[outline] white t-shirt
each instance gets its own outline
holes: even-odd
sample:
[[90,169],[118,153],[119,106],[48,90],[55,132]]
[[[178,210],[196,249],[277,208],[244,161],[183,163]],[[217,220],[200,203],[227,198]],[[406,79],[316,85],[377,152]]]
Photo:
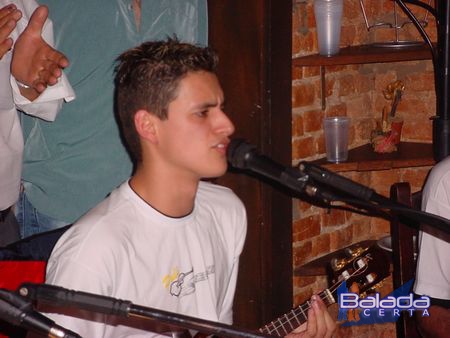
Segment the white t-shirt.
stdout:
[[[232,324],[232,308],[237,276],[238,262],[244,243],[246,232],[246,213],[242,203],[232,191],[224,187],[200,181],[193,212],[183,218],[172,218],[159,213],[138,196],[126,181],[105,200],[85,215],[60,238],[49,259],[46,283],[121,299],[128,300],[135,304],[224,323]],[[121,325],[116,326],[59,315],[50,315],[58,324],[74,331],[84,337],[153,337],[149,332]]]
[[[15,80],[11,75],[10,69],[12,54],[12,49],[0,59],[0,192],[0,210],[4,210],[14,204],[18,197],[22,169],[23,137],[18,114],[16,108],[20,109],[27,113],[49,121],[54,120],[63,100],[69,101],[74,99],[75,95],[64,73],[56,85],[47,88],[37,99],[32,102],[22,96]],[[22,17],[18,22],[16,28],[11,34],[11,38],[16,41],[21,32],[26,28],[29,18],[38,5],[35,0],[0,0],[0,8],[13,2],[22,13]],[[51,20],[46,21],[42,34],[47,43],[53,45],[53,32]]]
[[[415,293],[441,299],[450,299],[450,243],[448,242],[450,236],[445,240],[434,236],[426,232],[421,232],[419,239],[419,254],[416,275],[416,279],[414,289]],[[450,157],[447,157],[436,165],[430,173],[423,190],[422,201],[422,208],[424,211],[450,219]]]

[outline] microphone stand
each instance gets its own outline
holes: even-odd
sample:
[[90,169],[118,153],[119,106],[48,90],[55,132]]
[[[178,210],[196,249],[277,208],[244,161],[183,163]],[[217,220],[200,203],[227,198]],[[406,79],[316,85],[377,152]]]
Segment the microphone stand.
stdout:
[[44,336],[52,338],[82,338],[81,336],[63,327],[58,325],[53,321],[33,309],[32,303],[19,295],[11,291],[3,289],[0,289],[0,319],[1,319],[13,325]]
[[[435,1],[435,9],[421,1],[415,0],[395,0],[396,2],[413,23],[430,49],[432,56],[434,71],[436,98],[436,115],[433,119],[433,151],[435,160],[439,161],[450,154],[450,80],[449,76],[450,66],[450,8],[449,1]],[[434,47],[428,36],[418,20],[405,4],[406,2],[423,8],[435,17],[437,29],[437,43]]]
[[[404,216],[418,223],[425,223],[441,232],[450,233],[450,221],[442,217],[414,209],[396,202],[377,193],[372,189],[310,162],[301,161],[298,168],[286,167],[259,153],[254,145],[250,144],[240,138],[231,140],[227,153],[227,157],[232,169],[243,170],[248,173],[267,179],[288,190],[296,197],[310,202],[307,197],[314,198],[320,207],[344,208],[329,204],[333,201],[341,201],[360,209],[361,208],[368,212],[374,210],[383,217],[389,219],[393,217],[385,209],[395,212],[399,216]],[[362,213],[361,210],[351,209],[351,211]]]
[[173,332],[174,335],[184,337],[181,331],[194,330],[204,334],[222,337],[266,338],[274,336],[272,336],[244,329],[238,329],[230,325],[197,318],[139,305],[136,305],[129,301],[85,292],[66,289],[62,287],[46,284],[23,283],[18,290],[21,296],[31,300],[58,307],[74,307],[79,310],[128,318],[137,318],[143,320],[153,320],[164,325],[157,325],[157,332]]
[[[302,181],[298,184],[309,196],[321,198],[327,204],[332,201],[341,201],[351,205],[369,210],[383,211],[387,209],[396,213],[397,215],[406,217],[418,223],[424,223],[444,233],[450,234],[450,221],[442,217],[408,207],[383,196],[377,193],[372,189],[310,162],[302,161],[299,165],[299,171],[304,175]],[[392,216],[385,212],[384,217],[389,218]]]

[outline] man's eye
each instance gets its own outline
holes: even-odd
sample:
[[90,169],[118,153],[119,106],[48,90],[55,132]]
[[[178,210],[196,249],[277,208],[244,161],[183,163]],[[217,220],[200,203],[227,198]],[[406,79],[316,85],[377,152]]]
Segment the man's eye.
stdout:
[[206,110],[202,111],[196,112],[196,116],[197,115],[200,117],[207,117],[208,113],[208,112],[209,111]]

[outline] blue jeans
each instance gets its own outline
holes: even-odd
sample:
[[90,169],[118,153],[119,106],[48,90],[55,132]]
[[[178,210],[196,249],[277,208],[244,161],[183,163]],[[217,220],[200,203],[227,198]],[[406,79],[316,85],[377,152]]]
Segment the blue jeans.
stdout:
[[27,198],[25,193],[21,191],[18,201],[15,206],[15,214],[18,224],[19,222],[20,237],[23,238],[28,237],[35,234],[60,228],[64,226],[70,224],[64,221],[57,220],[49,216],[43,214],[38,211],[31,203]]

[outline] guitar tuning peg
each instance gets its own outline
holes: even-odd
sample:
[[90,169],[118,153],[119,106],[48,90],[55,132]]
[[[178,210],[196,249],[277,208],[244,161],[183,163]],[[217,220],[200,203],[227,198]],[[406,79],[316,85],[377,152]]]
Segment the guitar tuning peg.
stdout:
[[350,275],[348,271],[346,270],[344,270],[341,275],[342,276],[344,280],[346,280],[350,278]]
[[356,247],[350,247],[345,249],[345,253],[350,257],[354,258],[359,256],[363,253],[368,250],[368,248],[364,248],[359,246],[354,246]]
[[366,266],[366,262],[362,259],[358,259],[356,262],[357,266],[360,268],[362,268]]
[[371,273],[367,275],[366,274],[366,279],[369,284],[373,283],[375,280],[376,279],[376,275],[372,273]]
[[350,248],[346,248],[345,250],[345,254],[350,257],[354,256],[353,255],[353,250]]
[[346,259],[341,259],[333,258],[330,263],[333,270],[336,271],[337,271],[343,268],[347,263]]

